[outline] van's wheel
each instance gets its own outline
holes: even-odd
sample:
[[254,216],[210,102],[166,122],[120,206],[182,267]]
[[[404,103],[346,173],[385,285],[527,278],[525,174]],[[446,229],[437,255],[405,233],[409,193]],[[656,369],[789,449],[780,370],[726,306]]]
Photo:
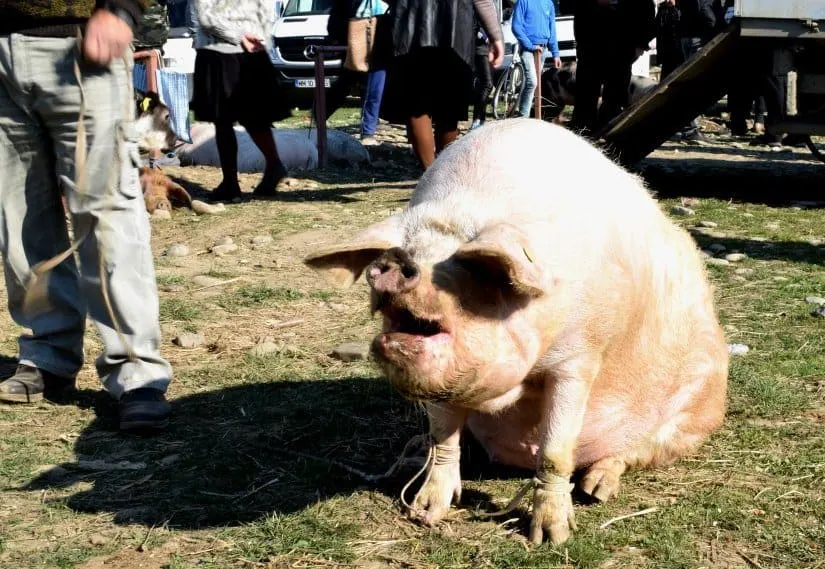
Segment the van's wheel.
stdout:
[[524,68],[522,63],[518,62],[513,67],[506,70],[499,80],[495,90],[492,107],[494,118],[499,119],[510,118],[516,115],[518,111],[518,103],[524,87]]

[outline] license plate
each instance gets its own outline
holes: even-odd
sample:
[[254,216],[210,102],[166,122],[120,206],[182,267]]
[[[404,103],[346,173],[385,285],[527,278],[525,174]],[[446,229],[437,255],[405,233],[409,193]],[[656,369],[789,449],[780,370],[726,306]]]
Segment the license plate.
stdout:
[[[315,88],[316,84],[315,79],[298,79],[294,81],[297,88]],[[325,78],[324,83],[326,88],[330,88],[330,82],[329,78]]]

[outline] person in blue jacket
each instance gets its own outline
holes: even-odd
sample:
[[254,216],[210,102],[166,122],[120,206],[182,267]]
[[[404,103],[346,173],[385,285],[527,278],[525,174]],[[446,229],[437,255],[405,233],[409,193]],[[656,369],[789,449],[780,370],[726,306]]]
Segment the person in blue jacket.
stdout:
[[[519,116],[528,117],[539,78],[535,67],[534,53],[539,53],[540,65],[542,70],[549,51],[554,59],[554,67],[561,68],[561,61],[557,38],[555,17],[556,13],[554,0],[517,0],[515,5],[512,23],[512,30],[520,45],[525,71],[525,79],[524,86],[519,103]],[[537,118],[540,118],[540,109],[537,109]]]

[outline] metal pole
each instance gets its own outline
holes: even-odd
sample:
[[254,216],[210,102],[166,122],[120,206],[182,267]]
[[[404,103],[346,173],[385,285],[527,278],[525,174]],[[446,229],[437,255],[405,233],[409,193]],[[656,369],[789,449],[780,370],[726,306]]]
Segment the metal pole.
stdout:
[[540,52],[534,51],[533,53],[534,63],[536,70],[536,78],[537,76],[535,95],[534,103],[535,113],[535,118],[542,120],[542,112],[541,105],[542,99],[541,88],[542,68],[541,61],[542,61]]
[[317,140],[318,160],[319,168],[324,168],[326,165],[326,154],[327,144],[325,95],[324,58],[323,49],[315,49],[315,70],[315,108],[317,127]]

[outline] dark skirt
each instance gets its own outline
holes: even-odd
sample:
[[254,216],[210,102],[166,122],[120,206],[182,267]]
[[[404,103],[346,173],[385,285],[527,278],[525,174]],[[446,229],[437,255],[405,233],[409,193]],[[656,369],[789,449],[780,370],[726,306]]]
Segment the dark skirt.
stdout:
[[284,120],[292,115],[286,98],[280,91],[277,79],[277,73],[266,52],[248,53],[225,53],[210,49],[198,49],[195,62],[193,96],[190,107],[198,121],[213,122],[237,122],[248,128],[265,128],[277,121]]
[[473,79],[473,67],[469,65],[451,48],[426,47],[416,49],[405,55],[395,57],[387,64],[387,72],[380,116],[390,123],[406,125],[411,117],[429,115],[435,123],[447,124],[468,120],[468,109],[474,98]]

